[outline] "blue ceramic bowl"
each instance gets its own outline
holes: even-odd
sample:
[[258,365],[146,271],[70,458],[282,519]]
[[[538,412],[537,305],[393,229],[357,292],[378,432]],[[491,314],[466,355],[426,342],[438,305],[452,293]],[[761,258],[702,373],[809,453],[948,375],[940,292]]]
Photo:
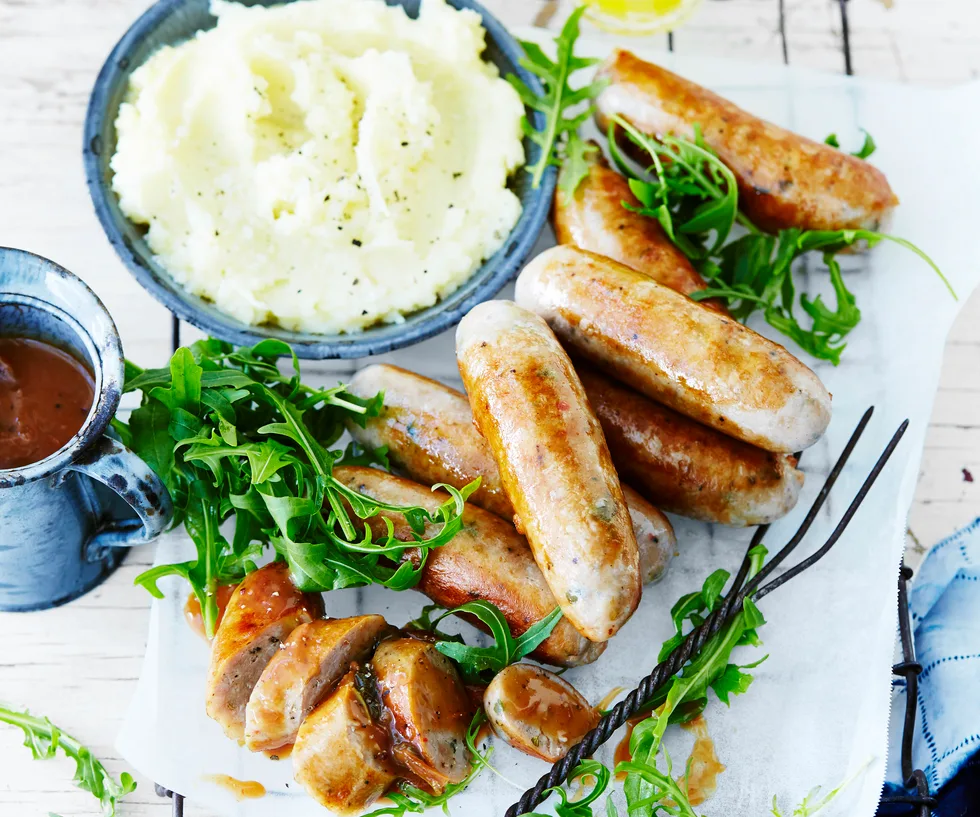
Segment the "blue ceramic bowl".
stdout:
[[[94,85],[84,125],[83,157],[87,183],[97,215],[112,246],[139,282],[178,317],[223,340],[247,346],[268,338],[278,338],[291,344],[301,358],[353,358],[383,353],[424,340],[456,324],[473,306],[494,296],[516,274],[530,253],[546,220],[555,186],[555,168],[549,168],[540,187],[532,190],[527,172],[517,171],[509,184],[522,202],[523,214],[503,246],[458,289],[433,306],[410,314],[402,324],[384,324],[357,333],[326,335],[290,331],[274,326],[251,326],[222,313],[213,304],[183,289],[155,259],[144,239],[145,228],[131,223],[123,214],[111,185],[112,172],[109,164],[116,147],[115,120],[127,90],[130,74],[161,46],[181,43],[198,31],[214,27],[215,20],[208,11],[209,0],[160,0],[139,18],[110,53]],[[516,73],[534,90],[541,90],[537,79],[517,63],[524,52],[503,25],[473,0],[448,0],[453,7],[473,9],[481,15],[488,39],[484,57],[499,68],[501,75]],[[402,5],[413,18],[418,12],[420,0],[384,0],[390,5]],[[541,149],[525,138],[525,153],[530,163],[536,160]],[[544,127],[541,113],[528,111],[536,129]],[[243,0],[248,5],[274,5],[270,0]]]

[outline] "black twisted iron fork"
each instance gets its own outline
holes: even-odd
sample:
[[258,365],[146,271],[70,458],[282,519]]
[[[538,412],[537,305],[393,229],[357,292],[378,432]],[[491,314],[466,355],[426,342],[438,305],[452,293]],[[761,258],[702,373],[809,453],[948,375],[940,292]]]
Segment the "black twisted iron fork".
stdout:
[[506,817],[516,817],[530,812],[547,798],[549,790],[563,784],[582,760],[593,755],[625,723],[643,710],[645,705],[701,650],[709,639],[730,623],[742,608],[745,598],[760,599],[816,563],[836,544],[898,445],[908,426],[907,420],[900,425],[828,539],[816,552],[766,584],[762,584],[801,542],[811,527],[870,420],[874,408],[869,408],[861,419],[798,530],[786,545],[746,584],[750,563],[749,551],[761,542],[769,526],[760,526],[754,535],[734,581],[722,604],[703,624],[691,631],[678,648],[641,681],[631,693],[604,716],[596,727],[512,806],[506,811]]

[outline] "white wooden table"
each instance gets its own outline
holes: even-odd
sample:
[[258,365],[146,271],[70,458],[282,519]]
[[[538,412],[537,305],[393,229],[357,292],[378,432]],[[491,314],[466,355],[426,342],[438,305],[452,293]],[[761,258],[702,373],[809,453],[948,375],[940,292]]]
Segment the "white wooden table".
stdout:
[[[80,160],[81,123],[90,87],[108,50],[146,5],[146,0],[0,0],[0,246],[17,246],[51,257],[89,281],[119,323],[127,355],[145,365],[163,365],[170,352],[171,317],[128,275],[101,234],[85,190]],[[151,561],[149,549],[132,553],[120,570],[100,589],[61,609],[28,615],[0,614],[3,654],[0,660],[0,700],[45,714],[86,743],[117,774],[125,768],[112,746],[141,667],[147,626],[148,596],[131,581]],[[909,562],[916,564],[925,548],[980,513],[980,292],[967,303],[950,337],[910,521]],[[980,5],[972,0],[897,0],[889,11],[877,0],[849,0],[849,16],[853,71],[861,75],[940,86],[980,78]],[[673,48],[688,53],[799,64],[831,71],[842,71],[841,16],[836,0],[707,0],[699,13],[673,36]],[[0,729],[0,815],[98,815],[96,801],[72,788],[70,762],[34,763],[14,730]],[[556,25],[569,4],[536,0],[486,0],[486,5],[510,25],[542,22]],[[155,796],[152,781],[139,779],[139,790],[122,804],[122,815],[168,816],[171,804]],[[321,364],[313,368],[322,373],[351,371],[353,364]],[[942,124],[909,121],[924,137]],[[781,36],[779,6],[785,1],[785,39]],[[206,814],[188,803],[186,815]],[[938,187],[935,206],[946,206]]]

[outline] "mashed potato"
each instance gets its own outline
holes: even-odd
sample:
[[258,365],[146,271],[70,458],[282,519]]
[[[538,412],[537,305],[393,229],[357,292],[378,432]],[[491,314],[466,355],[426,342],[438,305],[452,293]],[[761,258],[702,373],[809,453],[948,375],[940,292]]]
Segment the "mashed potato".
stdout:
[[520,216],[520,200],[506,186],[508,176],[524,162],[520,123],[523,107],[516,93],[481,56],[485,33],[477,13],[452,9],[442,0],[424,0],[417,21],[378,0],[303,0],[269,8],[217,1],[211,7],[218,26],[177,47],[164,47],[133,74],[129,94],[118,115],[113,187],[128,218],[148,226],[148,244],[162,265],[186,288],[211,300],[225,312],[249,324],[274,323],[288,329],[320,333],[349,332],[381,321],[393,322],[455,290],[502,244]]

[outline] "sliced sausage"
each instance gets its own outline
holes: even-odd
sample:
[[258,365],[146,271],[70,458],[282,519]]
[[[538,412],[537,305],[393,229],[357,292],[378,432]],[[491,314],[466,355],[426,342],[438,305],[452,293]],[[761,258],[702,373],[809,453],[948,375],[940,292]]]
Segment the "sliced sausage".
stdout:
[[[443,483],[461,488],[477,477],[482,478],[481,487],[467,500],[507,520],[514,519],[514,509],[503,489],[498,470],[486,441],[475,426],[469,403],[465,395],[438,382],[392,365],[376,364],[358,372],[347,387],[356,396],[369,397],[383,390],[385,394],[385,407],[380,417],[368,418],[364,427],[351,423],[348,428],[352,436],[367,448],[386,446],[390,462],[413,481],[429,485]],[[664,575],[676,546],[674,532],[667,517],[624,483],[623,489],[638,545],[643,584],[655,581]]]
[[564,614],[583,635],[599,643],[613,636],[637,608],[641,592],[638,550],[624,496],[599,425],[569,358],[543,319],[509,301],[489,301],[476,306],[458,325],[456,336],[457,360],[478,428],[486,438],[500,470],[501,478],[536,560]]
[[480,488],[470,497],[470,501],[508,520],[513,517],[513,508],[505,493],[490,449],[475,427],[469,404],[464,395],[434,380],[392,365],[378,364],[359,370],[347,385],[351,394],[368,398],[384,390],[384,405],[379,417],[366,419],[364,428],[350,421],[347,426],[350,433],[363,447],[374,449],[387,445],[390,464],[416,481],[429,485],[444,482],[460,489],[477,477],[481,478]]
[[[570,244],[591,252],[608,257],[647,275],[663,285],[683,294],[688,295],[706,288],[707,284],[684,253],[669,239],[656,219],[642,215],[624,206],[641,207],[625,177],[610,167],[596,144],[595,149],[587,156],[588,174],[577,186],[573,195],[569,196],[560,184],[556,187],[553,214],[553,224],[559,244]],[[710,299],[701,303],[722,313],[728,313],[719,300]],[[569,173],[563,166],[561,173]]]
[[495,733],[520,751],[549,762],[557,762],[591,730],[597,725],[600,719],[598,711],[567,681],[553,673],[530,664],[519,663],[508,666],[494,677],[484,693],[484,709]]
[[703,521],[738,526],[752,526],[770,523],[783,516],[795,506],[804,482],[804,474],[796,468],[796,460],[792,455],[772,453],[727,436],[648,399],[587,366],[577,362],[577,369],[591,404],[599,418],[617,470],[651,501],[671,512]]
[[276,562],[268,565],[248,575],[231,596],[213,641],[207,685],[206,713],[221,725],[230,739],[243,740],[246,704],[260,675],[292,630],[321,616],[323,612],[322,598],[317,594],[303,594],[292,584],[287,564]]
[[732,171],[738,184],[740,207],[758,227],[772,232],[791,227],[813,230],[881,229],[898,200],[883,173],[867,162],[828,145],[810,140],[753,116],[727,100],[656,65],[645,62],[626,50],[616,49],[600,67],[596,78],[610,81],[597,99],[597,123],[604,132],[611,116],[618,114],[639,130],[654,137],[670,133],[693,140],[695,124],[700,125],[704,141]]
[[815,374],[785,349],[725,315],[720,315],[617,262],[568,246],[550,248],[532,261],[519,276],[516,289],[518,302],[541,315],[565,344],[592,363],[643,394],[721,432],[770,451],[788,453],[810,447],[822,436],[831,418],[831,396]]
[[370,657],[378,641],[389,627],[381,615],[365,615],[341,619],[322,619],[303,624],[294,629],[265,668],[253,690],[246,709],[245,746],[252,751],[268,751],[293,743],[302,720],[311,712],[349,670],[352,663],[361,662]]
[[[527,541],[509,523],[477,507],[466,505],[462,528],[449,543],[430,550],[417,589],[441,606],[451,609],[475,599],[487,599],[501,610],[514,636],[518,637],[554,610],[557,603],[533,557]],[[450,496],[376,469],[352,466],[335,468],[333,476],[361,494],[395,505],[420,506],[434,513]],[[536,659],[560,666],[575,666],[592,662],[604,651],[604,645],[591,642],[577,631],[567,619],[561,618],[548,637],[532,654]],[[396,539],[413,542],[412,531],[401,514],[383,512],[367,521],[376,537],[386,536],[385,517],[393,523]],[[418,562],[418,551],[412,548],[406,555]],[[427,537],[435,534],[433,528],[425,532]]]
[[374,718],[367,702],[360,691],[354,674],[350,673],[341,682],[334,692],[311,713],[300,726],[292,754],[295,778],[317,802],[339,814],[358,814],[382,796],[393,785],[399,773],[390,759],[390,738],[385,726]]
[[394,758],[436,790],[441,791],[447,783],[459,783],[469,775],[471,763],[465,737],[472,715],[469,697],[452,662],[435,648],[433,643],[413,638],[403,638],[382,642],[370,663],[376,676],[382,705],[390,713],[395,737]]

